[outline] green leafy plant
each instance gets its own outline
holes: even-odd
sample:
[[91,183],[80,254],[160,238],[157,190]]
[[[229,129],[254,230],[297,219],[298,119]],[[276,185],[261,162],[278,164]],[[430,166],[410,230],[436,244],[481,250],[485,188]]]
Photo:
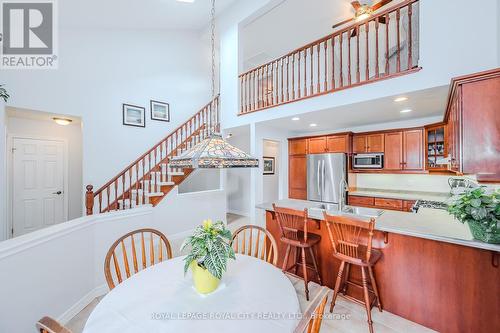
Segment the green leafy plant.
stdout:
[[0,85],[0,98],[4,100],[6,103],[10,97],[10,95],[9,95],[4,87],[4,85]]
[[184,272],[185,274],[194,260],[201,267],[208,270],[215,278],[221,279],[227,268],[228,258],[235,259],[235,254],[231,244],[231,240],[232,236],[230,231],[226,228],[223,222],[219,221],[213,224],[211,220],[207,220],[203,222],[204,223],[196,228],[192,236],[189,237],[182,243],[181,252],[189,245],[192,249],[185,258]]
[[454,202],[450,203],[448,209],[449,213],[456,217],[459,221],[463,223],[467,222],[474,238],[487,242],[496,243],[500,243],[500,190],[491,191],[489,192],[483,187],[478,188],[467,192],[458,197]]

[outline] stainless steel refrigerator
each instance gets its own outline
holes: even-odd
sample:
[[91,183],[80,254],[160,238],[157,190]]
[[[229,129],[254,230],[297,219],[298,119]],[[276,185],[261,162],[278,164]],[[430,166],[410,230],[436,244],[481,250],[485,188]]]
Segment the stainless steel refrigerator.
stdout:
[[321,202],[338,204],[341,198],[342,180],[347,181],[346,168],[346,155],[342,153],[331,153],[329,154],[311,154],[307,156],[307,194],[308,200]]

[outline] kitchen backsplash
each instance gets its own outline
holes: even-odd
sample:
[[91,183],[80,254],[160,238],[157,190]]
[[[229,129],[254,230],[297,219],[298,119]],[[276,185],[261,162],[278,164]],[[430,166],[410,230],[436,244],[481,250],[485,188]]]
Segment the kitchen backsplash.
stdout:
[[[390,190],[422,191],[429,192],[444,192],[449,193],[450,189],[447,179],[451,177],[446,175],[410,174],[355,174],[351,173],[349,177],[350,186],[354,186],[358,188],[364,188]],[[474,176],[466,176],[462,177],[453,177],[456,178],[465,178],[475,180]]]

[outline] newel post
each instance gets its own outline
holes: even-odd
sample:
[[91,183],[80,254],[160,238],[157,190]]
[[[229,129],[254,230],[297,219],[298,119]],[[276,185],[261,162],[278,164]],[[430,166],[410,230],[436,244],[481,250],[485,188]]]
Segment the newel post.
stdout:
[[94,198],[93,186],[91,185],[87,185],[86,188],[86,215],[91,215],[93,214]]

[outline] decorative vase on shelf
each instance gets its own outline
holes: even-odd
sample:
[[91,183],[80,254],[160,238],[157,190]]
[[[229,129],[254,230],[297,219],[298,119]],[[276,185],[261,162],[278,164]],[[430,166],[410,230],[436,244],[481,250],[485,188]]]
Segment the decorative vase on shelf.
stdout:
[[231,244],[232,234],[221,221],[214,223],[210,220],[205,220],[202,225],[198,226],[195,230],[192,236],[188,237],[182,245],[181,251],[190,246],[190,251],[184,259],[185,262],[184,269],[185,274],[191,268],[194,287],[201,294],[208,294],[216,290],[224,273],[227,269],[227,264],[229,259],[235,259],[235,254]]
[[459,221],[463,223],[467,222],[469,228],[474,239],[487,243],[500,244],[500,190],[487,190],[484,186],[468,191],[460,195],[449,205],[448,209],[449,213],[455,216]]

